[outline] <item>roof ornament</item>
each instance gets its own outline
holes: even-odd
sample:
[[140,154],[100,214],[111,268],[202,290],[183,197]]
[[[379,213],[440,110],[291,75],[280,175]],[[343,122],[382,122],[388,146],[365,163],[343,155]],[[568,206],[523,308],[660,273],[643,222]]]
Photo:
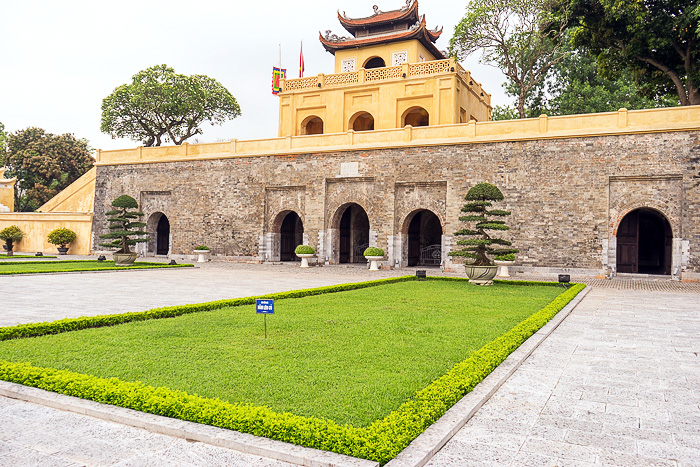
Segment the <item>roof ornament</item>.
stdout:
[[342,42],[351,39],[345,36],[339,36],[335,34],[333,34],[331,30],[326,30],[325,33],[324,37],[326,41],[333,42]]
[[380,11],[378,5],[373,5],[374,14],[376,15],[382,13],[381,9]]
[[415,24],[411,25],[410,29],[411,31],[415,30],[419,28],[421,23],[420,21],[417,21]]
[[400,8],[400,11],[405,11],[411,8],[412,4],[413,4],[414,0],[406,0],[406,5]]

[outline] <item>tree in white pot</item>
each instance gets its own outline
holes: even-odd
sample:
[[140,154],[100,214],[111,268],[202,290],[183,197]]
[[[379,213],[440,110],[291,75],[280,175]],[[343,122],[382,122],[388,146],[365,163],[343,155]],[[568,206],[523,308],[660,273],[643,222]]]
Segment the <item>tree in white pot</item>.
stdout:
[[385,254],[384,250],[376,247],[369,247],[363,253],[364,257],[370,261],[370,270],[374,271],[379,270],[378,261],[384,259]]
[[314,256],[315,252],[314,248],[308,245],[298,245],[295,249],[295,253],[301,260],[301,268],[308,268],[309,266],[308,260]]

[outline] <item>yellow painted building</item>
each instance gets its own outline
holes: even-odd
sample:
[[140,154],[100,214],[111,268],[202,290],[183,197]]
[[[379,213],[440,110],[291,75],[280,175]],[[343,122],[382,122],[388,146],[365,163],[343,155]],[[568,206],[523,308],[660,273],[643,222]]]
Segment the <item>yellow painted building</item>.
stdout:
[[366,18],[352,19],[340,14],[337,19],[353,37],[340,37],[328,31],[318,37],[324,48],[335,56],[335,73],[302,78],[283,80],[280,94],[279,137],[402,128],[454,124],[490,120],[491,114],[490,95],[484,91],[479,83],[453,59],[449,59],[433,45],[443,30],[428,30],[424,16],[418,15],[418,1],[413,1],[397,11],[381,12],[375,6],[375,14]]
[[0,212],[10,212],[14,211],[14,190],[17,179],[16,178],[8,179],[4,179],[5,168],[0,168]]

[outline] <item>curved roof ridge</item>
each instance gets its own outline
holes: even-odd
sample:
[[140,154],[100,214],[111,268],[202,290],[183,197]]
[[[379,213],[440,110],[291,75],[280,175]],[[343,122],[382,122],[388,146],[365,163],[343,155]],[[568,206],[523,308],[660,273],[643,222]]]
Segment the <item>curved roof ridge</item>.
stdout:
[[393,10],[386,12],[379,10],[378,6],[374,4],[374,14],[370,16],[362,18],[348,18],[344,11],[341,13],[338,9],[338,19],[345,29],[354,35],[354,31],[360,28],[398,21],[405,21],[418,20],[418,0],[407,0],[406,5],[398,10]]

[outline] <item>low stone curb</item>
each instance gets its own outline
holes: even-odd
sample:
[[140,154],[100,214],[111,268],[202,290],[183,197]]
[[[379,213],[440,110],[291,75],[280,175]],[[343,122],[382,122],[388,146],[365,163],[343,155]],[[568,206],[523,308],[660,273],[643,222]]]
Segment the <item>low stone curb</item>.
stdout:
[[451,408],[437,421],[409,444],[401,453],[388,463],[385,467],[421,467],[428,463],[431,459],[469,420],[491,397],[575,308],[589,292],[590,288],[586,287],[549,322],[527,340],[470,392]]
[[[0,396],[7,397],[89,416],[103,420],[145,429],[152,432],[204,443],[277,460],[312,467],[378,467],[380,463],[330,452],[313,449],[225,429],[141,412],[64,395],[0,380]],[[417,438],[395,458],[385,466],[389,467],[422,467],[451,439],[532,353],[559,325],[588,293],[590,288],[586,287],[548,323],[527,340],[489,375],[436,422]]]
[[313,449],[221,428],[160,416],[55,393],[6,381],[0,381],[0,395],[61,410],[77,413],[103,420],[144,429],[152,432],[235,450],[244,453],[310,467],[378,467],[380,463],[330,452]]

